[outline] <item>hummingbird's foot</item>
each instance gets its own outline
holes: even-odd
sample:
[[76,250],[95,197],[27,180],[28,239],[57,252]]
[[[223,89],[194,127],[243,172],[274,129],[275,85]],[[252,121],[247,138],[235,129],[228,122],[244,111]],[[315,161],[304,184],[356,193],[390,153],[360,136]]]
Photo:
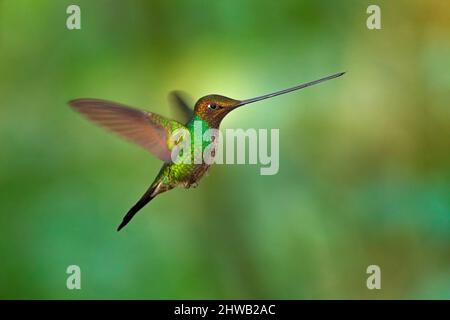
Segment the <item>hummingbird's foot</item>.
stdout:
[[185,184],[185,188],[189,189],[190,188],[196,188],[198,186],[198,182],[188,182]]

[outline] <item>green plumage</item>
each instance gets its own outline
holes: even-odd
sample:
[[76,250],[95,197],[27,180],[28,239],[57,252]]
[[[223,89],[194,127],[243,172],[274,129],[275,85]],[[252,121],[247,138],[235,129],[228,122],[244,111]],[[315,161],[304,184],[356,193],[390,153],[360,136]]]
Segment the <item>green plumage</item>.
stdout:
[[[196,127],[201,129],[201,136],[210,128],[207,122],[203,120],[200,116],[196,115],[186,124],[186,129],[188,130],[190,138],[190,153],[184,154],[181,156],[180,163],[168,163],[164,164],[156,178],[154,183],[162,182],[169,189],[179,185],[189,187],[197,182],[207,170],[208,166],[206,163],[196,164],[194,160],[200,156],[202,160],[203,153],[207,146],[211,143],[202,139],[201,143],[196,143],[196,139],[200,138],[195,134]],[[189,163],[186,163],[187,157],[189,157]]]

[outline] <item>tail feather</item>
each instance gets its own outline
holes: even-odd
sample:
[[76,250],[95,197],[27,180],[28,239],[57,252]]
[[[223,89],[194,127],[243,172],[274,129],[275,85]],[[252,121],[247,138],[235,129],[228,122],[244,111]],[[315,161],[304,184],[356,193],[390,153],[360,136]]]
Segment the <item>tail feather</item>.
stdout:
[[131,221],[135,214],[153,199],[156,195],[154,192],[156,187],[153,184],[140,199],[128,212],[124,217],[123,220],[117,229],[117,231],[119,231]]

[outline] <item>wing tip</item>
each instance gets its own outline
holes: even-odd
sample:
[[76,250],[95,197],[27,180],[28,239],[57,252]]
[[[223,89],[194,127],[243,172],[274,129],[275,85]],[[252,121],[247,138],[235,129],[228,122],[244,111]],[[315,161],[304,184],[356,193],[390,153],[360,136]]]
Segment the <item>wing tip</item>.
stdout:
[[74,108],[82,107],[86,105],[88,103],[93,103],[101,101],[99,99],[87,98],[76,98],[78,99],[74,99],[67,101],[68,105]]
[[79,102],[80,99],[73,99],[71,100],[70,100],[66,103],[71,107],[76,107],[78,102]]

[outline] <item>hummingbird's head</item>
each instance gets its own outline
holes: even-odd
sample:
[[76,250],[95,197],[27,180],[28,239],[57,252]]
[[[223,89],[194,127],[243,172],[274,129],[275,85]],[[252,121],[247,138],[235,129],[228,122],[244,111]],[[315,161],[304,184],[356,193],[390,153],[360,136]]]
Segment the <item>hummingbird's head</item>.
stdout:
[[242,105],[242,101],[237,100],[229,98],[224,96],[214,94],[205,96],[199,99],[195,105],[194,113],[200,116],[204,120],[208,122],[210,126],[214,127],[218,127],[223,118],[231,111],[241,105]]
[[277,96],[308,87],[332,79],[342,76],[346,72],[340,72],[335,74],[289,88],[267,94],[244,100],[237,100],[219,95],[208,95],[201,98],[196,103],[194,111],[196,115],[200,116],[203,120],[208,122],[211,127],[218,128],[223,118],[231,111],[238,107]]

